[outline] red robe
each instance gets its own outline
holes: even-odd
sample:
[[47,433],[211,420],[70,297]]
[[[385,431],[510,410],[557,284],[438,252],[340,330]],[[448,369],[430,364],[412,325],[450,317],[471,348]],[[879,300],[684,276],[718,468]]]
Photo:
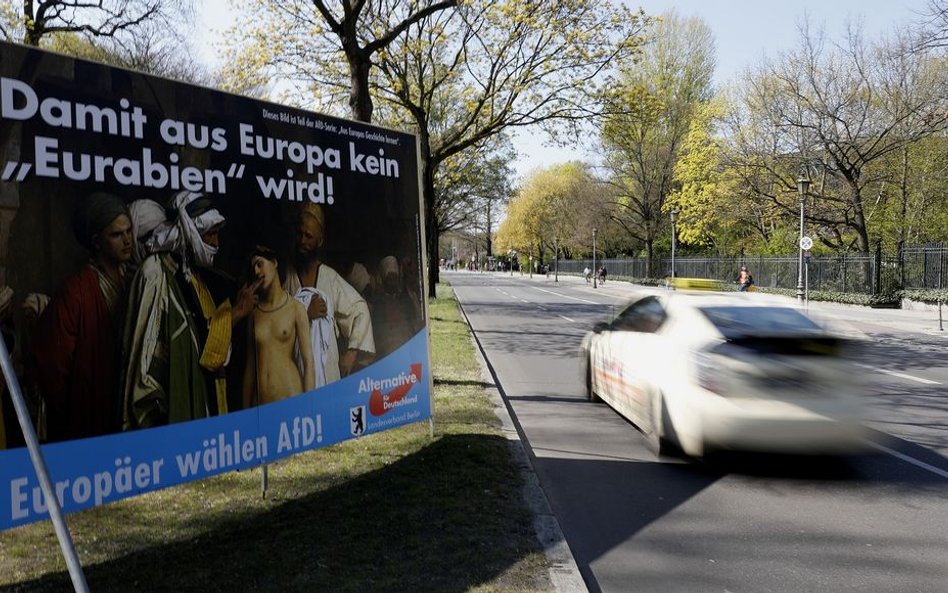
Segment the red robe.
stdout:
[[120,339],[120,328],[114,327],[106,301],[102,294],[97,271],[88,265],[66,280],[39,320],[33,343],[39,386],[46,403],[48,440],[52,442],[107,434],[118,430],[117,412],[120,408],[117,397],[117,345]]

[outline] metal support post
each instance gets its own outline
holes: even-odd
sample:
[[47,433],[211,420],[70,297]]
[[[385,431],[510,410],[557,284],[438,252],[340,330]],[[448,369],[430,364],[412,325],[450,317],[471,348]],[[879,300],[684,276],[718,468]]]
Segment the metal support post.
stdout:
[[593,283],[593,289],[597,288],[598,272],[596,266],[596,253],[597,249],[596,244],[597,229],[593,228],[593,263],[592,267]]
[[19,423],[22,430],[33,466],[40,484],[41,490],[62,551],[73,586],[76,593],[88,593],[89,589],[68,528],[64,520],[60,504],[48,472],[46,464],[21,391],[5,341],[0,336],[0,363]]
[[803,304],[805,295],[803,274],[803,249],[804,227],[804,213],[805,199],[810,183],[807,169],[804,164],[801,169],[797,183],[799,194],[799,209],[800,207],[799,228],[798,259],[798,280],[796,294],[798,301]]
[[554,281],[558,283],[558,263],[559,259],[558,258],[559,254],[558,247],[558,237],[555,240],[555,260],[554,277]]

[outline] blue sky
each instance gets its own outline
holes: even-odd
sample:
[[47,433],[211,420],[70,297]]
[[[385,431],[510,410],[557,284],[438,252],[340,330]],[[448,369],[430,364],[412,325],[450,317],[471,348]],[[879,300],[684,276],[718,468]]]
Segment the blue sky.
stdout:
[[673,9],[681,16],[700,16],[708,25],[716,38],[718,58],[717,82],[725,82],[748,65],[758,62],[762,55],[775,56],[779,51],[793,48],[799,40],[797,26],[808,15],[813,25],[824,25],[830,39],[841,39],[849,22],[862,21],[865,33],[872,39],[897,24],[904,24],[917,19],[926,6],[926,0],[667,0],[629,0],[626,5],[643,7],[647,14],[659,14]]
[[[812,24],[824,26],[830,39],[841,40],[848,22],[861,21],[867,38],[876,38],[896,25],[903,25],[918,19],[928,0],[637,0],[625,0],[632,7],[642,6],[647,14],[657,15],[673,9],[681,16],[699,16],[708,24],[716,40],[718,68],[715,77],[716,82],[724,84],[746,67],[759,62],[763,55],[774,57],[780,52],[795,47],[798,40],[798,25],[807,15]],[[585,157],[580,150],[550,148],[543,146],[543,138],[521,135],[516,142],[517,149],[526,154],[516,162],[516,170],[520,176],[537,167],[544,167],[556,162]],[[202,40],[201,48],[206,60],[214,60],[213,44],[230,20],[227,0],[198,0],[202,18],[212,34]]]

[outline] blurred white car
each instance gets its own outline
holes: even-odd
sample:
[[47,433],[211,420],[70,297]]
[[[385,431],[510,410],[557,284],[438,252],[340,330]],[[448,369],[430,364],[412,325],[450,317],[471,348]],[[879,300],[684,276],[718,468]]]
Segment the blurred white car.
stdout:
[[583,340],[587,392],[590,400],[603,400],[640,429],[657,455],[674,445],[690,456],[700,457],[710,450],[735,450],[819,454],[846,454],[866,448],[864,429],[861,424],[861,385],[847,354],[850,343],[829,331],[788,302],[752,293],[694,293],[670,292],[642,295],[628,303],[611,322],[598,324]]

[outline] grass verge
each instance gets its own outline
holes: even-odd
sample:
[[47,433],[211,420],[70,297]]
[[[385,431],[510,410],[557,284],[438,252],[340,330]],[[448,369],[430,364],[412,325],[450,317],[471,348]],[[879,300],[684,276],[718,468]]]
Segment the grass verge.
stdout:
[[[269,467],[270,487],[266,500],[261,497],[259,470],[237,472],[167,489],[66,517],[91,590],[97,592],[245,592],[367,592],[376,591],[518,593],[551,591],[547,562],[532,531],[532,518],[520,495],[521,481],[486,393],[466,324],[461,320],[451,288],[441,284],[438,299],[430,303],[435,434],[431,439],[427,423],[407,426],[292,457]],[[0,592],[73,590],[50,521],[0,533]]]

